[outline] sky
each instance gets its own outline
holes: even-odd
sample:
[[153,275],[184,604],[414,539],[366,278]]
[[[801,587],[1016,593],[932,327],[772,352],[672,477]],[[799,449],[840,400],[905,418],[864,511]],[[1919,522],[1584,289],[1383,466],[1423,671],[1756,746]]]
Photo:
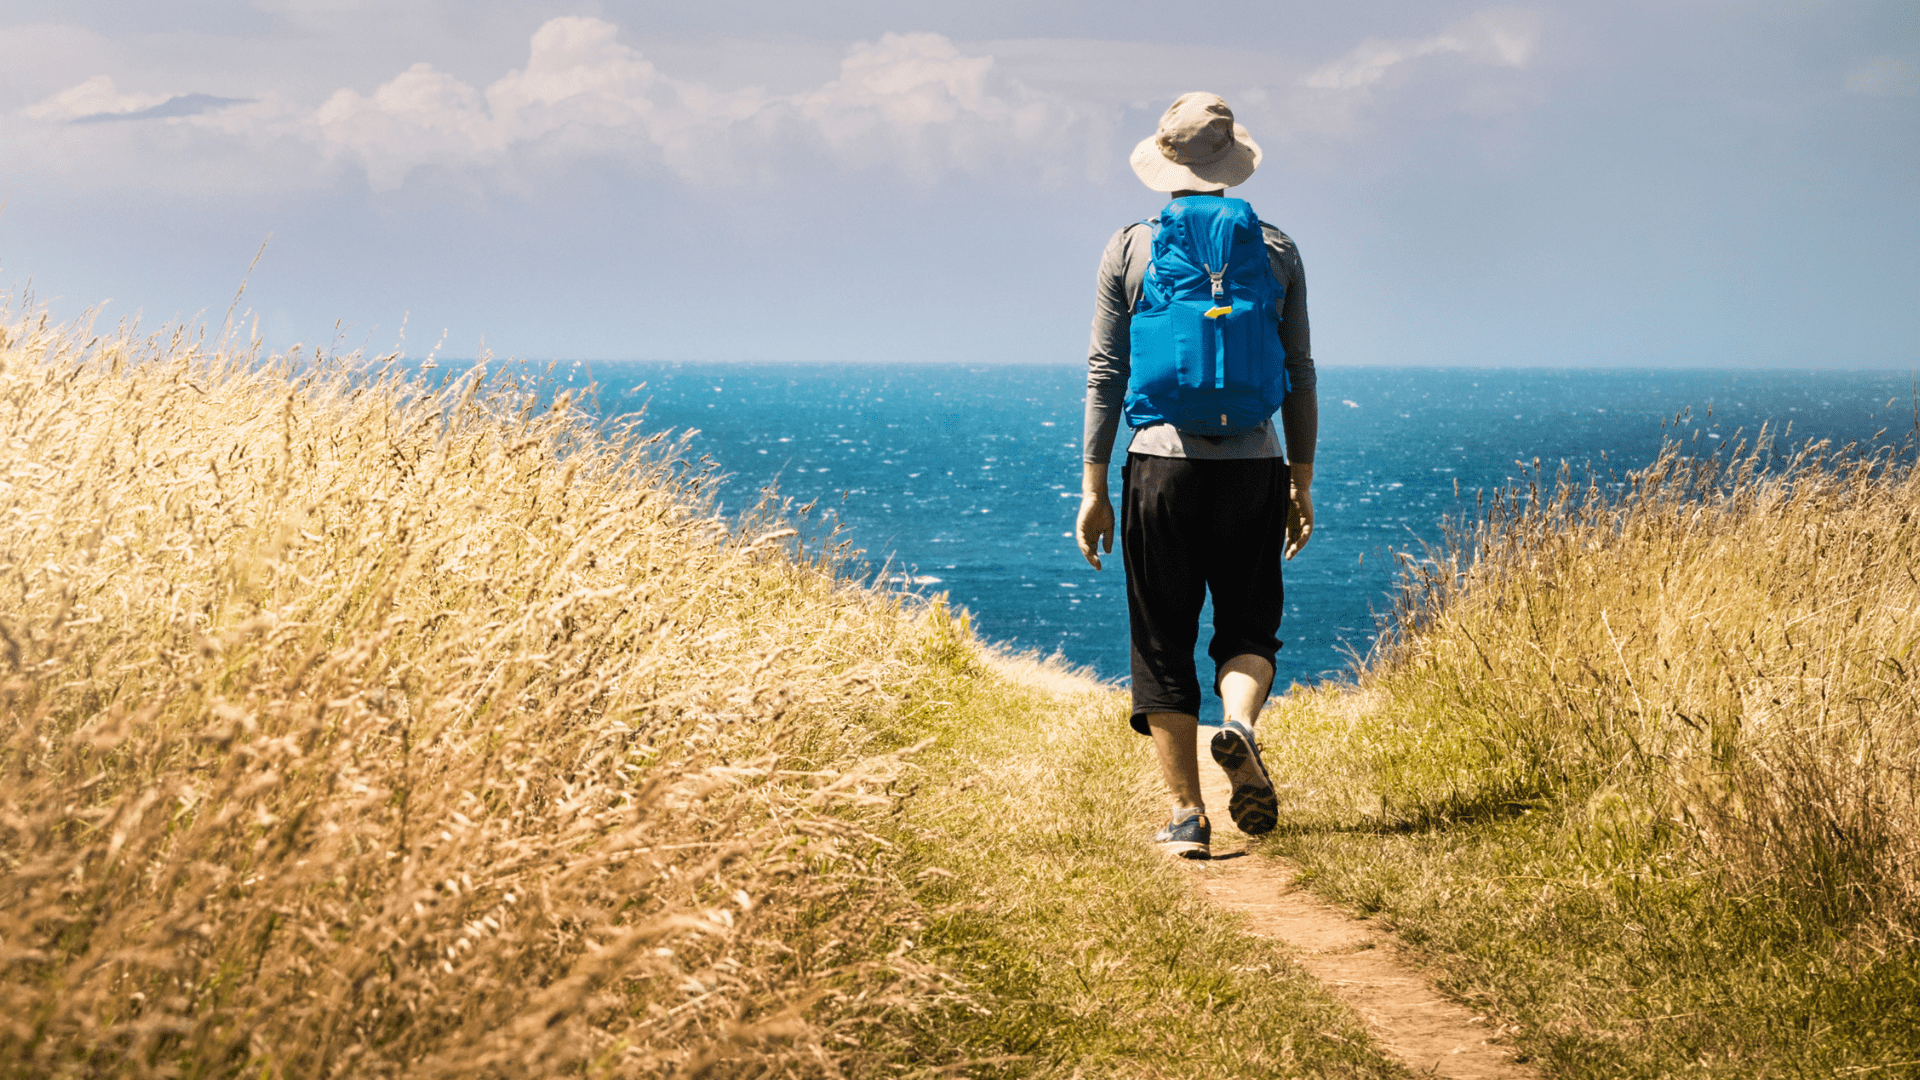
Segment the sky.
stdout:
[[1305,262],[1316,359],[1323,364],[1629,367],[1916,368],[1920,349],[1920,3],[1661,0],[1493,5],[1432,0],[1341,3],[1225,0],[1183,7],[1118,0],[916,2],[430,0],[0,1],[0,290],[11,295],[9,321],[42,307],[58,320],[221,323],[234,301],[265,342],[447,357],[933,363],[1083,363],[1099,252],[1114,231],[1159,209],[1125,162],[1174,96],[1195,89],[1222,94],[1265,153],[1257,175],[1233,192],[1296,240]]

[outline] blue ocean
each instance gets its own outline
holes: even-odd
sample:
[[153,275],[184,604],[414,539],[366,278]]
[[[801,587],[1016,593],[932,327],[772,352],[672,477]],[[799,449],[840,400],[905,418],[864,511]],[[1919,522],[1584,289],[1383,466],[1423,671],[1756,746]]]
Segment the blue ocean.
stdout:
[[[630,362],[556,368],[555,380],[598,384],[600,408],[607,417],[644,410],[644,428],[685,434],[689,452],[718,468],[722,508],[744,509],[770,484],[797,504],[817,500],[814,528],[831,521],[862,555],[858,571],[924,594],[945,593],[985,638],[1063,657],[1110,680],[1126,680],[1128,653],[1124,584],[1117,550],[1099,573],[1083,562],[1071,534],[1078,502],[1084,369],[1077,366],[748,365]],[[1691,371],[1322,367],[1319,376],[1321,423],[1314,492],[1318,523],[1310,545],[1285,568],[1286,605],[1278,677],[1282,684],[1338,679],[1370,648],[1395,577],[1393,553],[1438,537],[1442,517],[1472,512],[1476,492],[1526,480],[1538,462],[1551,475],[1561,463],[1621,472],[1647,464],[1671,434],[1701,451],[1751,438],[1765,423],[1785,440],[1901,441],[1915,429],[1914,379],[1905,372]],[[1202,683],[1210,681],[1202,629]],[[1118,447],[1111,486],[1119,494]]]

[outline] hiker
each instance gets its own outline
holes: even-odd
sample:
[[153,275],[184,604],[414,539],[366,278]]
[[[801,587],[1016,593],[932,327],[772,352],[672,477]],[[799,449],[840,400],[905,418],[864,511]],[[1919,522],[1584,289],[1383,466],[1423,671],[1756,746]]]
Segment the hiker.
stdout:
[[[1251,177],[1262,154],[1219,96],[1190,92],[1173,101],[1153,135],[1132,150],[1130,165],[1148,188],[1171,196],[1160,216],[1121,228],[1107,244],[1098,269],[1085,414],[1082,495],[1076,530],[1081,553],[1097,571],[1113,546],[1114,518],[1108,487],[1109,457],[1123,414],[1132,432],[1123,469],[1121,536],[1131,634],[1132,728],[1151,737],[1175,808],[1155,838],[1169,854],[1207,859],[1211,829],[1200,787],[1196,742],[1201,692],[1193,656],[1203,598],[1211,590],[1215,622],[1209,650],[1226,716],[1209,749],[1232,783],[1229,812],[1236,827],[1253,836],[1277,824],[1277,800],[1255,744],[1254,725],[1272,684],[1283,598],[1281,564],[1307,544],[1314,523],[1310,492],[1318,415],[1302,265],[1291,239],[1223,192]],[[1271,418],[1278,407],[1285,448]]]

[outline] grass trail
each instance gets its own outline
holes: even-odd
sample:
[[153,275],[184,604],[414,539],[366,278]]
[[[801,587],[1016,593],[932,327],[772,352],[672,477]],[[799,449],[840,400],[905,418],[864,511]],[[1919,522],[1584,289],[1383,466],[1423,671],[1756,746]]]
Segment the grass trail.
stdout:
[[899,740],[933,735],[937,743],[916,758],[920,784],[904,806],[914,840],[903,870],[926,882],[921,894],[931,913],[919,943],[972,989],[975,1004],[928,1014],[926,1034],[933,1044],[964,1047],[967,1058],[1004,1062],[972,1071],[977,1076],[1218,1078],[1258,1076],[1399,1077],[1406,1071],[1379,1052],[1352,1014],[1288,959],[1284,946],[1246,933],[1242,919],[1213,908],[1196,890],[1191,867],[1168,860],[1147,839],[1166,811],[1146,741],[1126,727],[1126,695],[1048,664],[963,650],[953,655],[914,707],[902,713]]

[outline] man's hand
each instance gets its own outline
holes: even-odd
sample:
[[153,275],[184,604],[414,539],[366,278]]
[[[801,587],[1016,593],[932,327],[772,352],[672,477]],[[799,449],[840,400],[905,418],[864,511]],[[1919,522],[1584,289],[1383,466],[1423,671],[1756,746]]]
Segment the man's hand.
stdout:
[[1314,523],[1314,511],[1310,491],[1313,475],[1313,466],[1309,464],[1295,464],[1290,467],[1291,492],[1287,516],[1287,541],[1284,552],[1284,558],[1289,561],[1310,541]]
[[1095,570],[1103,569],[1099,552],[1111,553],[1113,545],[1114,516],[1108,492],[1107,478],[1108,463],[1088,463],[1083,466],[1082,499],[1076,522],[1076,537],[1082,555]]
[[1080,552],[1096,571],[1102,568],[1099,551],[1111,553],[1113,544],[1114,516],[1111,504],[1107,497],[1088,493],[1083,495],[1077,518],[1077,535]]

